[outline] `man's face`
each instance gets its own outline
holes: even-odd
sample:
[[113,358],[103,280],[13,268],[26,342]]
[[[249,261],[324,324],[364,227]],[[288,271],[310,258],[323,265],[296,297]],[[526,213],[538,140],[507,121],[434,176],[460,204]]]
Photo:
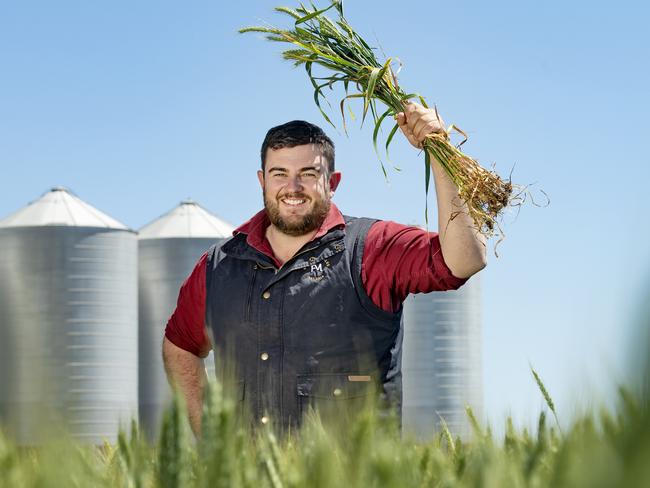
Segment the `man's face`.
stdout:
[[327,162],[318,147],[313,144],[307,144],[293,147],[267,150],[264,172],[258,170],[258,177],[263,190],[265,208],[272,224],[285,234],[296,236],[304,235],[318,229],[328,213],[332,196],[340,179],[340,173],[336,172],[330,175],[327,168]]

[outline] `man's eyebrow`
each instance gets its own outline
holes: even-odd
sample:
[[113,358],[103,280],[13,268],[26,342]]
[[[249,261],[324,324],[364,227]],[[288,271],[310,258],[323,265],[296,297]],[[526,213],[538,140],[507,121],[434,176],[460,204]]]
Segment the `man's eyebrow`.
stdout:
[[318,172],[320,172],[320,168],[319,168],[315,166],[308,166],[300,169],[301,172],[304,171],[312,170]]
[[[321,171],[319,167],[311,165],[313,166],[308,166],[300,168],[300,172],[312,170],[320,173]],[[270,173],[274,171],[283,172],[288,172],[288,169],[283,167],[279,167],[275,166],[277,167],[272,167],[268,169],[269,174]]]

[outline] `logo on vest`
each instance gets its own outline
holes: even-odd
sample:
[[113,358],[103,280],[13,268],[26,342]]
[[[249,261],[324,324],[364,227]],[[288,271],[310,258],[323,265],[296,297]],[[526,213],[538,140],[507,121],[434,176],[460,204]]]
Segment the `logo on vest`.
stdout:
[[320,263],[316,264],[311,264],[310,267],[310,271],[308,277],[310,280],[315,281],[319,281],[323,279],[324,278],[324,274],[323,263]]
[[321,280],[325,277],[324,269],[332,266],[328,259],[324,259],[321,263],[317,263],[317,258],[313,257],[309,257],[309,272],[305,275],[309,280],[317,282]]

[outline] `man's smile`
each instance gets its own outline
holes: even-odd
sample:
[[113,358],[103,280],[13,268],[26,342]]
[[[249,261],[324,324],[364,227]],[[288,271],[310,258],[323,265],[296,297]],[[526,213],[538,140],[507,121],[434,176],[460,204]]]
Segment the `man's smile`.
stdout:
[[280,197],[280,202],[289,207],[294,208],[298,208],[307,203],[307,199],[303,197],[282,197],[281,199]]

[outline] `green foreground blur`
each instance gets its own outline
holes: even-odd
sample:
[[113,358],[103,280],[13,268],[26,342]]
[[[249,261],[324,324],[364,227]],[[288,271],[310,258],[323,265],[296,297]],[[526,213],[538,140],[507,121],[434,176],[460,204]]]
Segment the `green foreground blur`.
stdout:
[[181,401],[175,400],[166,413],[160,438],[156,445],[148,445],[134,423],[129,433],[121,432],[117,445],[86,446],[64,439],[38,448],[18,448],[0,433],[0,487],[230,487],[429,487],[577,487],[650,486],[650,416],[647,402],[622,390],[617,411],[584,416],[563,432],[542,412],[536,432],[515,429],[509,421],[504,438],[498,439],[480,426],[468,411],[475,431],[471,442],[462,442],[445,429],[426,443],[400,437],[394,419],[379,417],[372,408],[364,409],[350,419],[331,425],[312,412],[301,431],[277,437],[269,425],[254,433],[242,427],[236,403],[223,395],[220,386],[213,383],[206,392],[202,438],[196,442],[190,431]]

